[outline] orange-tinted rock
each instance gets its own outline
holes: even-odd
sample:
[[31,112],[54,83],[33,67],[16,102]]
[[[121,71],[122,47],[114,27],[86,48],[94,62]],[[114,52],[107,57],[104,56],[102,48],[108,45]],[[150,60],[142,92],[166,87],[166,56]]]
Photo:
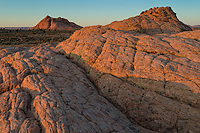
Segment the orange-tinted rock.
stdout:
[[176,34],[172,34],[171,37],[175,37],[176,36],[177,37],[190,38],[194,39],[196,41],[200,41],[200,34],[199,30],[194,30],[196,31],[191,31],[178,33]]
[[[57,133],[64,132],[68,133],[75,132],[116,132],[133,133],[138,131],[132,123],[114,106],[107,100],[98,94],[96,89],[86,76],[84,71],[63,56],[55,53],[53,45],[44,44],[37,47],[22,49],[18,51],[10,51],[9,53],[5,52],[5,55],[9,55],[2,58],[0,56],[0,73],[1,71],[0,80],[1,89],[0,100],[0,132],[21,132],[19,133],[28,132],[32,133],[39,132],[53,132]],[[3,51],[8,51],[12,48],[2,48]],[[6,57],[10,57],[7,60]]]
[[27,112],[28,114],[28,103],[30,102],[30,98],[29,94],[25,92],[21,89],[19,88],[17,88],[10,91],[8,91],[0,95],[0,102],[1,100],[0,107],[0,132],[40,132],[40,128],[37,121],[31,118],[27,118],[26,115]]
[[[148,129],[138,128],[145,133],[149,132],[147,129],[158,132],[200,132],[200,114],[199,110],[200,106],[200,67],[199,54],[200,52],[199,31],[192,31],[169,35],[170,34],[161,34],[154,36],[139,34],[132,34],[129,32],[120,31],[104,26],[86,27],[76,32],[68,39],[62,42],[56,47],[49,44],[43,44],[37,47],[25,48],[16,47],[0,48],[0,132],[106,132],[138,132],[134,125],[137,124]],[[175,20],[176,16],[167,8],[157,8],[153,10],[162,9],[172,16],[170,19]],[[142,22],[141,24],[149,27],[148,23]],[[161,20],[165,22],[169,20],[162,18]],[[59,54],[65,54],[69,59]],[[127,114],[129,121],[127,118],[123,113]],[[144,14],[149,14],[147,10]],[[82,70],[83,67],[86,71]]]
[[35,27],[31,28],[32,29],[52,29],[65,30],[69,30],[78,29],[82,28],[82,27],[72,22],[69,22],[67,19],[59,17],[57,18],[53,18],[47,15],[47,16],[38,23]]
[[152,9],[152,8],[143,12],[138,16],[129,18],[121,21],[115,21],[110,24],[106,25],[107,26],[116,30],[120,30],[131,31],[133,30],[141,33],[154,34],[163,33],[178,32],[185,31],[189,31],[193,30],[191,28],[180,21],[178,19],[176,15],[171,8],[172,7],[159,7]]
[[[89,26],[75,32],[69,39],[60,43],[57,47],[58,52],[64,54],[74,62],[87,71],[90,78],[99,89],[100,94],[102,95],[123,111],[136,122],[145,127],[152,130],[162,132],[180,132],[184,131],[199,132],[200,121],[197,119],[200,106],[200,66],[199,61],[200,43],[197,39],[192,39],[186,34],[191,34],[199,35],[197,31],[184,32],[171,35],[161,35],[153,36],[141,34],[132,34],[125,32],[112,29],[105,26]],[[183,114],[179,119],[179,112],[183,107],[186,111],[188,109],[193,112],[190,119],[187,118],[191,116],[185,112],[185,119]],[[187,122],[191,125],[187,128]],[[197,123],[193,126],[190,126],[194,123]]]

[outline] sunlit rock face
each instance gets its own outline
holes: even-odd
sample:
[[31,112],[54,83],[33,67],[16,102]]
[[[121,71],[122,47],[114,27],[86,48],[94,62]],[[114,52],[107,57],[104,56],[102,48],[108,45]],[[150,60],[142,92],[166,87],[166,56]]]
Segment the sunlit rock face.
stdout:
[[141,14],[139,16],[133,17],[120,21],[115,21],[110,24],[107,25],[107,26],[116,30],[135,31],[142,33],[151,34],[165,33],[178,32],[185,31],[189,31],[193,30],[191,28],[180,21],[179,20],[174,12],[171,8],[172,7],[158,7],[156,8],[151,8],[148,10],[141,12]]
[[132,120],[149,129],[161,132],[199,132],[200,126],[200,114],[199,116],[200,101],[200,31],[190,31],[173,34],[159,34],[154,36],[142,34],[131,34],[126,32],[115,30],[105,26],[93,26],[91,27],[86,27],[76,32],[68,39],[60,43],[57,47],[57,51],[65,55],[81,67],[85,69],[89,77],[99,89],[100,94],[105,97],[129,116]]
[[47,15],[47,16],[38,23],[35,27],[34,27],[30,29],[53,29],[64,30],[68,30],[81,29],[82,27],[72,22],[69,22],[67,19],[59,17],[57,18],[53,18]]
[[133,133],[138,131],[132,123],[114,106],[107,100],[98,94],[97,90],[85,75],[85,72],[63,56],[54,52],[54,46],[48,44],[44,44],[37,47],[29,48],[16,48],[12,47],[0,49],[0,102],[0,132],[5,133],[11,132],[18,133],[40,133],[38,132],[45,133],[58,133],[62,132],[66,133],[79,132],[100,132],[116,132]]
[[[151,32],[147,34],[141,34],[136,31],[131,32],[108,26],[90,26],[77,31],[68,39],[60,43],[56,46],[52,44],[42,44],[38,46],[26,48],[18,47],[0,47],[0,132],[29,133],[58,133],[62,132],[71,133],[77,132],[88,133],[106,133],[111,132],[130,133],[139,132],[138,129],[143,133],[152,132],[177,132],[181,133],[192,132],[196,133],[200,132],[200,35],[200,31],[188,31],[171,34],[180,30],[167,32],[164,34],[156,34],[162,32]],[[142,13],[140,16],[148,16],[150,11],[155,15],[153,11],[167,12],[167,15],[171,13],[170,21],[177,19],[170,7],[165,8],[156,8]],[[181,25],[182,23],[177,22],[177,26],[188,28]]]

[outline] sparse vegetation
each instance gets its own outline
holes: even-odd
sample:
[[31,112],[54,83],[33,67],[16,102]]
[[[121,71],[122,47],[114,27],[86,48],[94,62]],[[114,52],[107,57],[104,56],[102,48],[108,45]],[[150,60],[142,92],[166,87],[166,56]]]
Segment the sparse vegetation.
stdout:
[[101,75],[100,73],[96,73],[95,76],[95,77],[99,78]]
[[137,32],[143,34],[148,34],[148,29],[141,29],[139,28],[135,30]]
[[130,109],[127,111],[131,111],[136,110],[136,107],[134,107]]
[[144,85],[143,83],[136,83],[136,87],[137,86],[140,88],[142,88],[146,90],[149,90],[149,87]]
[[0,29],[0,38],[1,38],[0,42],[0,46],[16,45],[17,46],[32,46],[37,45],[42,43],[46,43],[59,42],[63,41],[67,39],[72,35],[75,30],[71,31],[72,30],[41,30],[12,30]]

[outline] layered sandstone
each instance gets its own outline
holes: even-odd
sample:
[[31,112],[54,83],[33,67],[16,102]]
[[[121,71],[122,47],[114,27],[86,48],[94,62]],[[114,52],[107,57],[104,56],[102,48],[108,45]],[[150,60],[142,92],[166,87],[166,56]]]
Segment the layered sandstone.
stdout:
[[174,32],[189,31],[193,30],[191,28],[180,21],[178,19],[176,15],[171,8],[172,7],[160,7],[156,8],[151,8],[148,10],[141,12],[141,14],[139,16],[133,17],[120,21],[115,21],[110,24],[106,25],[107,26],[116,30],[135,31],[142,33],[150,34],[167,33]]
[[91,82],[87,78],[84,71],[82,70],[62,55],[57,54],[53,51],[54,47],[48,44],[44,44],[40,46],[31,48],[16,48],[12,47],[0,49],[0,117],[0,133],[18,133],[16,132],[23,133],[64,133],[81,132],[85,133],[89,132],[91,133],[102,132],[122,132],[127,133],[138,132],[134,125],[115,107],[107,100],[98,94],[97,90]]
[[59,17],[57,18],[53,18],[47,15],[44,19],[43,19],[34,27],[31,29],[51,29],[66,30],[81,29],[82,27],[72,22],[69,22],[67,19]]
[[199,113],[200,105],[200,38],[200,31],[191,31],[170,35],[163,34],[161,35],[153,36],[141,34],[132,34],[125,32],[115,30],[105,26],[94,26],[90,27],[86,27],[74,33],[70,38],[65,41],[60,43],[57,47],[58,52],[64,54],[74,62],[86,70],[90,79],[92,80],[99,89],[100,94],[105,97],[130,117],[134,121],[146,128],[160,132],[200,132],[200,117]]
[[[104,133],[111,132],[139,132],[135,125],[139,128],[141,132],[176,132],[180,133],[189,132],[196,133],[200,132],[200,30],[183,32],[172,34],[158,34],[153,36],[126,31],[109,26],[96,26],[86,27],[77,31],[68,39],[55,46],[50,44],[43,44],[39,46],[30,48],[12,47],[0,47],[0,132],[21,132],[19,133],[27,132],[31,133],[40,132],[52,132],[56,133],[65,132],[100,132]],[[177,20],[176,16],[169,7],[163,8],[152,9],[142,13],[141,16],[147,16],[152,19],[151,15],[157,16],[155,11],[159,11],[157,18],[162,25],[168,24],[164,21],[177,22],[177,26],[172,27],[173,31],[167,27],[167,30],[160,28],[161,32],[178,32],[182,30],[190,30]],[[166,20],[162,20],[160,16],[165,12],[171,17]],[[150,34],[161,33],[152,30]],[[138,24],[143,25],[142,21]]]

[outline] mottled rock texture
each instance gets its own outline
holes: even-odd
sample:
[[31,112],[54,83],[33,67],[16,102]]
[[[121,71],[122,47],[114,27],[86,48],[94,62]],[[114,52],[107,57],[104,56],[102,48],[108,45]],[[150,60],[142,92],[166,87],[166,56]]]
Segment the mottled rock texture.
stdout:
[[129,118],[146,128],[159,132],[200,132],[200,79],[200,31],[189,31],[171,35],[167,34],[162,34],[154,36],[139,34],[131,34],[126,32],[115,30],[105,26],[93,26],[91,27],[86,27],[74,33],[70,38],[65,41],[60,43],[57,47],[57,52],[64,54],[74,62],[85,69],[89,77],[99,89],[99,93],[105,97],[121,110],[129,116]]
[[87,78],[84,71],[68,60],[65,56],[57,54],[53,49],[55,48],[49,44],[44,44],[40,46],[29,48],[11,47],[5,48],[1,47],[0,50],[0,122],[0,132],[3,133],[46,133],[90,133],[103,132],[101,133],[114,132],[127,133],[138,132],[134,125],[114,106],[107,100],[98,94],[97,90],[91,82]]
[[[5,133],[24,133],[22,132],[34,133],[39,132],[44,133],[88,133],[110,133],[118,132],[123,133],[138,132],[136,126],[144,133],[150,132],[181,133],[200,133],[200,31],[188,31],[179,33],[167,34],[156,34],[161,33],[179,32],[185,30],[192,30],[177,19],[175,14],[170,7],[162,7],[143,12],[140,16],[119,22],[115,22],[107,26],[96,26],[86,27],[77,31],[68,39],[60,43],[56,47],[50,44],[43,44],[36,47],[27,48],[13,47],[0,47],[0,132]],[[144,29],[153,29],[147,34],[155,34],[155,35],[140,34],[126,31],[135,30],[133,20],[137,22],[139,28]],[[47,16],[46,19],[52,19]],[[43,24],[48,28],[47,24]]]
[[64,30],[68,30],[81,29],[82,27],[72,22],[69,22],[67,19],[59,17],[57,18],[53,18],[47,15],[45,18],[40,21],[37,25],[30,29],[53,29]]
[[159,7],[157,8],[151,8],[148,10],[141,12],[141,14],[139,16],[133,17],[120,21],[115,21],[110,24],[107,25],[107,26],[116,30],[135,31],[142,33],[152,34],[165,33],[176,32],[185,31],[189,31],[193,30],[191,28],[180,21],[178,19],[176,15],[171,8],[172,7]]

